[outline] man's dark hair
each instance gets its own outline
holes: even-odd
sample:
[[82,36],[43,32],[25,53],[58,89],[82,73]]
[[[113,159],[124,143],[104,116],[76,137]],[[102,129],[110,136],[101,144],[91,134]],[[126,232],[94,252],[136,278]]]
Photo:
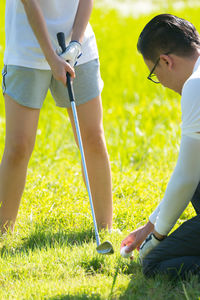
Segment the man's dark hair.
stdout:
[[145,59],[150,60],[154,62],[158,59],[159,55],[171,52],[177,55],[184,57],[193,55],[196,49],[200,47],[200,36],[193,24],[183,19],[173,15],[169,14],[160,14],[155,17],[145,26],[140,35],[138,40],[137,49],[142,55]]

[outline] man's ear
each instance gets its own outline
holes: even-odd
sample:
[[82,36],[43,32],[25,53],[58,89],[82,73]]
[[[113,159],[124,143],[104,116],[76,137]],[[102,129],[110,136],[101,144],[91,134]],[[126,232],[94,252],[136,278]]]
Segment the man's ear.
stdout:
[[171,70],[173,66],[173,58],[170,56],[165,54],[161,54],[160,57],[160,64],[164,66],[162,67],[166,67]]

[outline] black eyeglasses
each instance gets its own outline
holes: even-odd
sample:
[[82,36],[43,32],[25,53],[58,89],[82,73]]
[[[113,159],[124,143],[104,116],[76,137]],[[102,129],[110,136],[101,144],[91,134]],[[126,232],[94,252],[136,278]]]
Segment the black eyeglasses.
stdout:
[[157,77],[154,73],[155,70],[160,60],[160,56],[156,61],[151,71],[150,72],[150,73],[147,78],[148,79],[153,82],[157,84],[159,84],[160,83],[158,79],[157,78]]
[[[157,78],[156,74],[154,74],[154,72],[160,60],[160,56],[156,61],[151,71],[150,72],[150,73],[147,78],[148,79],[157,84],[161,83],[160,82]],[[170,51],[166,53],[164,54],[167,55],[171,53],[171,51]]]

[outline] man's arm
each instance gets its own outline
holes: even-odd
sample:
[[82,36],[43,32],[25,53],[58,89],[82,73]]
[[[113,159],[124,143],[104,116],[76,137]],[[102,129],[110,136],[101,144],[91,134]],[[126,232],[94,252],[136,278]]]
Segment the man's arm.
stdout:
[[175,169],[170,180],[165,193],[164,197],[160,206],[160,211],[157,217],[153,233],[149,235],[140,248],[140,259],[142,262],[146,255],[151,251],[162,241],[172,228],[183,211],[184,211],[192,197],[200,180],[200,161],[199,157],[200,153],[200,139],[197,139],[182,135],[180,150],[178,161]]
[[162,200],[155,209],[149,217],[149,221],[153,224],[155,224],[157,217],[160,211],[160,208],[162,204],[163,198]]
[[200,180],[200,139],[197,139],[182,135],[179,156],[175,169],[172,175],[166,190],[155,225],[155,236],[161,237],[167,235],[189,203],[193,195]]
[[21,0],[24,6],[25,11],[30,25],[38,41],[47,61],[49,64],[52,70],[55,79],[60,80],[65,86],[66,84],[66,72],[69,72],[73,79],[75,75],[73,68],[56,54],[52,46],[51,42],[44,17],[41,9],[39,4],[37,0]]
[[200,134],[198,133],[200,130],[200,104],[199,89],[200,81],[199,77],[194,77],[186,82],[183,88],[181,101],[182,119],[182,134],[179,157],[176,167],[166,190],[165,195],[160,208],[160,212],[156,221],[155,233],[167,234],[174,225],[188,204],[192,197],[200,180]]

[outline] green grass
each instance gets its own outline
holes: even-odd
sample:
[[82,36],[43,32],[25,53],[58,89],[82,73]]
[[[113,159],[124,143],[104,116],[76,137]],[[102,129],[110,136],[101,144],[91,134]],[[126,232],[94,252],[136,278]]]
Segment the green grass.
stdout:
[[[109,239],[114,244],[115,254],[109,257],[103,257],[96,254],[93,226],[88,197],[82,181],[80,169],[80,156],[75,145],[69,122],[65,110],[56,108],[49,93],[41,113],[35,149],[29,165],[27,182],[16,225],[15,235],[0,239],[0,299],[107,299],[159,299],[198,299],[200,295],[200,287],[195,276],[188,282],[171,283],[165,277],[148,280],[143,277],[136,252],[134,262],[122,259],[119,254],[120,242],[130,231],[146,223],[149,215],[163,196],[166,186],[176,162],[179,147],[181,114],[180,109],[180,97],[164,88],[152,84],[145,79],[148,71],[136,49],[137,38],[142,28],[153,15],[143,16],[136,19],[121,17],[114,11],[104,12],[95,8],[91,21],[96,34],[101,60],[101,71],[105,86],[103,91],[104,123],[106,138],[111,162],[113,181],[114,215],[114,228],[122,229],[122,235],[115,233],[111,235],[105,232],[100,233],[102,240]],[[199,10],[187,8],[175,13],[191,20],[200,31]],[[1,94],[0,109],[0,157],[3,153],[5,129],[5,119],[3,99]],[[1,18],[0,53],[0,65],[3,66],[4,32],[3,20]],[[195,213],[190,205],[178,221],[177,226]],[[4,11],[4,4],[0,3],[1,11]],[[170,8],[166,12],[174,13]]]

